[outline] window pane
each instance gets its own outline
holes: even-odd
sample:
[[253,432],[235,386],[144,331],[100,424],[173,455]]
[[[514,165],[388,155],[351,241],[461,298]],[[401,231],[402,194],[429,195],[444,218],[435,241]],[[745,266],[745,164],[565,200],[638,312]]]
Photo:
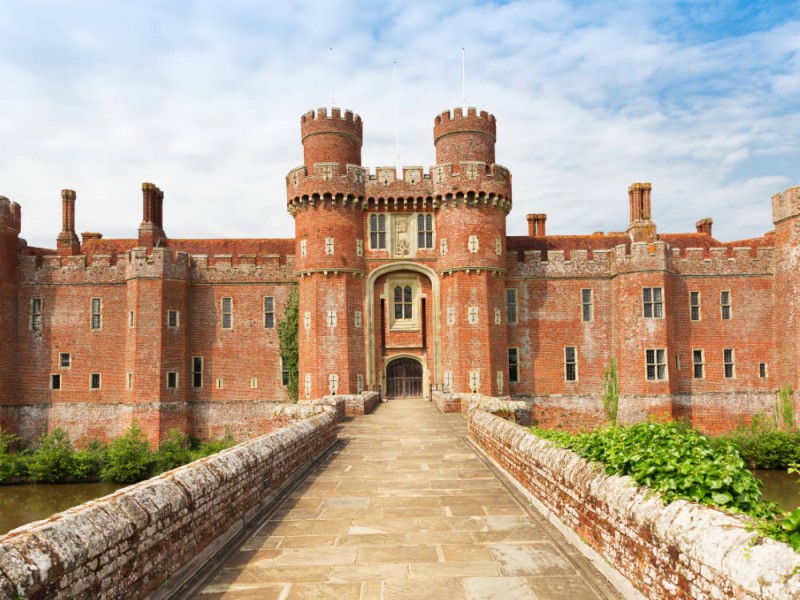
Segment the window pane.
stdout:
[[652,288],[643,288],[643,302],[648,303],[652,302]]
[[405,304],[404,307],[404,318],[408,319],[412,318],[412,305],[410,304]]
[[663,316],[663,305],[659,303],[654,305],[654,315],[657,319]]
[[408,303],[411,302],[412,298],[412,290],[410,286],[405,286],[404,291],[404,302]]
[[399,303],[402,302],[402,289],[399,285],[394,288],[394,299],[395,303]]
[[659,288],[653,288],[653,298],[655,302],[662,302],[662,288],[658,287]]

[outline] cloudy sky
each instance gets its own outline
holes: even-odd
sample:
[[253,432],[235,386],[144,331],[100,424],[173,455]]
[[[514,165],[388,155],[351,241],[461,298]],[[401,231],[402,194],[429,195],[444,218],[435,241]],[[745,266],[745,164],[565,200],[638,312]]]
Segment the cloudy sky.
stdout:
[[23,235],[31,245],[53,247],[60,228],[60,189],[77,190],[77,231],[100,231],[107,237],[134,237],[141,218],[141,182],[152,181],[165,191],[164,224],[169,237],[292,237],[293,221],[285,210],[285,174],[303,161],[298,118],[305,110],[330,104],[329,59],[332,46],[333,104],[359,112],[364,120],[364,165],[396,165],[394,63],[397,68],[401,164],[433,165],[432,123],[436,113],[462,104],[461,54],[466,47],[466,102],[498,117],[497,160],[513,172],[514,206],[508,221],[509,234],[525,233],[525,213],[548,212],[548,234],[571,234],[623,230],[628,223],[627,186],[634,181],[653,181],[653,213],[660,232],[693,231],[696,219],[711,215],[717,239],[732,240],[761,235],[771,227],[770,195],[800,182],[800,7],[799,1],[541,0],[503,2],[409,0],[365,1],[181,1],[140,0],[136,2],[0,0],[0,193],[23,205]]

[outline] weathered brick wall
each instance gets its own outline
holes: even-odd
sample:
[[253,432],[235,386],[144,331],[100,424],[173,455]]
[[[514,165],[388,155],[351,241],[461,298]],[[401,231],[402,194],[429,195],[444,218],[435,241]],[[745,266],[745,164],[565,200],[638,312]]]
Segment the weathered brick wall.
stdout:
[[788,545],[771,540],[754,543],[755,535],[741,519],[701,505],[680,501],[664,505],[657,494],[636,486],[630,478],[604,475],[602,468],[527,432],[524,428],[482,411],[475,411],[469,420],[469,435],[532,496],[537,507],[571,529],[590,547],[602,556],[649,599],[699,599],[722,598],[783,600],[800,597],[800,555],[794,553]]
[[[17,271],[19,236],[21,224],[21,207],[0,195],[0,349],[0,403],[16,402],[19,385],[18,372],[18,338],[16,330],[19,319],[17,297]],[[0,411],[0,429],[12,429],[16,426],[14,414],[9,411]]]
[[240,530],[246,521],[273,499],[275,490],[301,467],[316,457],[337,439],[333,416],[327,413],[318,415],[154,478],[16,530],[0,538],[0,596],[7,598],[103,598],[142,597],[172,584],[169,580],[211,544]]

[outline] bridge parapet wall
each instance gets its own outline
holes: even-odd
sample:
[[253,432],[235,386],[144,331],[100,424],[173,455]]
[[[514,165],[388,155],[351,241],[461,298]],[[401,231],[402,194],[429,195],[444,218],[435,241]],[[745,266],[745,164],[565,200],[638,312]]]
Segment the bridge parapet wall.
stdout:
[[333,415],[325,412],[253,440],[104,497],[15,530],[0,538],[0,598],[75,598],[168,597],[200,569],[210,557],[263,510],[275,502],[280,486],[334,443],[337,435]]
[[[598,553],[617,570],[607,573],[617,585],[637,597],[636,588],[649,599],[696,598],[780,599],[800,597],[800,557],[786,544],[771,540],[756,541],[756,534],[747,528],[743,519],[697,504],[677,500],[665,506],[657,493],[636,486],[631,477],[605,476],[600,466],[591,464],[570,451],[558,448],[512,423],[482,411],[476,411],[469,417],[469,435],[493,459],[512,476],[532,501],[567,538],[590,554]],[[601,568],[604,560],[593,560]]]

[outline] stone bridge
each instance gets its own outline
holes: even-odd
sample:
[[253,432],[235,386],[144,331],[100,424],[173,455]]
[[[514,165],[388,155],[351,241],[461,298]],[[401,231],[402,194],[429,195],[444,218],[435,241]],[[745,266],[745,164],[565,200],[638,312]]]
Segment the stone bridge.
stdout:
[[[370,414],[341,420],[345,400],[298,412],[302,416],[280,430],[0,537],[0,598],[121,598],[125,597],[266,598],[442,599],[779,598],[800,598],[800,561],[787,545],[769,541],[756,544],[740,519],[683,501],[664,506],[658,498],[635,487],[628,478],[606,477],[598,468],[531,435],[511,421],[526,419],[525,405],[439,396],[435,403],[411,399],[382,403]],[[444,414],[438,409],[464,409],[466,414]],[[360,412],[350,398],[347,413]]]

